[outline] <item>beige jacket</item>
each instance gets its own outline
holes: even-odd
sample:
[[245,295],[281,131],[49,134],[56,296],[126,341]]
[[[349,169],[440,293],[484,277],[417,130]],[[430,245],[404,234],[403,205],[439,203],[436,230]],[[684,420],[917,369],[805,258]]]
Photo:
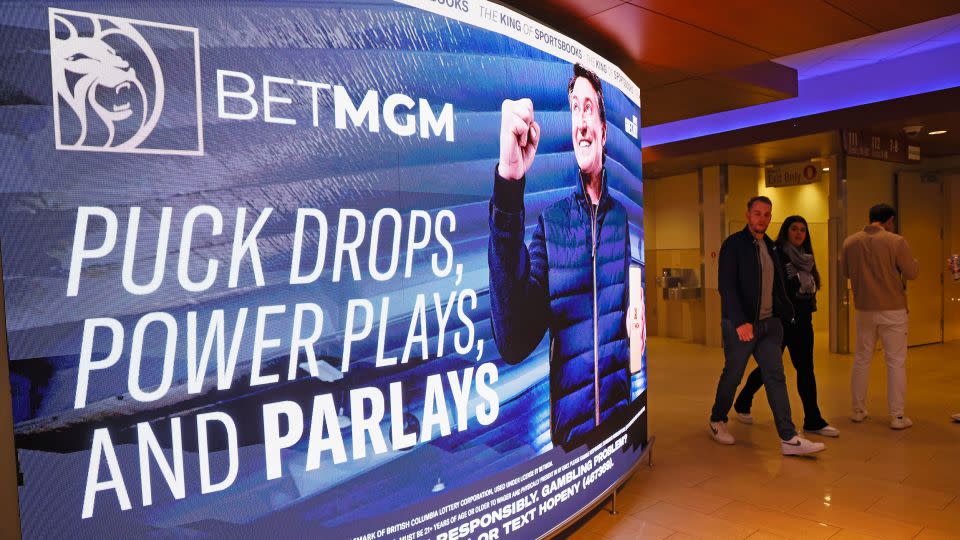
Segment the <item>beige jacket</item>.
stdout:
[[919,263],[913,256],[907,241],[899,235],[887,231],[880,226],[868,225],[861,231],[854,234],[846,239],[843,245],[841,263],[841,269],[845,276],[850,279],[854,296],[854,303],[857,310],[866,311],[899,310],[908,308],[903,279],[916,279],[919,273]]

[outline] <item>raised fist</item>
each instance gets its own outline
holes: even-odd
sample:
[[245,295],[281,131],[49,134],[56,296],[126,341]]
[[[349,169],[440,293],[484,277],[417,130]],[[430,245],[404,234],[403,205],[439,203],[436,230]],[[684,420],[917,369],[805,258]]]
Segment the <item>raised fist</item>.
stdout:
[[534,119],[533,103],[530,99],[524,98],[519,100],[505,99],[502,104],[502,112],[500,136],[500,155],[498,167],[498,173],[502,178],[510,180],[519,180],[524,176],[531,166],[535,156],[540,137],[540,126]]

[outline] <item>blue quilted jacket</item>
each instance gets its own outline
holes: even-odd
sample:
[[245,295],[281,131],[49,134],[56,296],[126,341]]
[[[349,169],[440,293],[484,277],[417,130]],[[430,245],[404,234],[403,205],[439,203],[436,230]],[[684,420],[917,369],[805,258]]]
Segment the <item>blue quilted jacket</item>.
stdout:
[[555,445],[577,440],[609,416],[628,406],[630,392],[629,355],[625,317],[628,299],[627,280],[630,252],[626,209],[608,192],[605,172],[601,196],[595,219],[578,173],[577,187],[568,195],[547,207],[540,216],[530,246],[524,244],[524,199],[525,179],[508,182],[495,173],[494,195],[490,204],[490,240],[488,253],[493,333],[500,354],[506,362],[517,363],[525,359],[536,347],[548,329],[551,338],[550,355],[551,434]]

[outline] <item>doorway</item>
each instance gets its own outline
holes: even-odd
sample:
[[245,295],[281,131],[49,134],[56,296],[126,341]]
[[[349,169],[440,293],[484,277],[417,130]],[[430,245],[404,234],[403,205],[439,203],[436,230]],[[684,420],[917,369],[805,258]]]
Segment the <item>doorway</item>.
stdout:
[[943,184],[936,175],[924,175],[916,171],[903,171],[896,174],[897,220],[899,232],[908,242],[915,258],[919,261],[920,273],[917,279],[907,282],[907,291],[909,315],[908,347],[943,342],[943,273],[945,257],[943,251],[943,205],[944,197]]

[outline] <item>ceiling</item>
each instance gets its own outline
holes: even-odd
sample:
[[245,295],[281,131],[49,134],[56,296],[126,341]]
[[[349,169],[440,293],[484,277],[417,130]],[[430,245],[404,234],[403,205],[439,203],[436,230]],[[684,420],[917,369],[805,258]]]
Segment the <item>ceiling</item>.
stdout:
[[[775,59],[776,62],[796,69],[800,80],[818,77],[867,65],[922,53],[960,43],[960,14],[955,14],[868,36],[815,49],[808,50]],[[956,5],[956,10],[960,12],[960,1]]]
[[[874,133],[905,137],[904,126],[918,126],[922,128],[917,136],[907,136],[908,140],[920,146],[922,157],[936,158],[957,155],[960,151],[960,111],[923,115],[912,115],[896,121],[876,123],[865,127]],[[930,131],[947,131],[942,134],[931,135]]]
[[[829,68],[850,60],[843,56],[804,57],[801,53],[944,17],[960,11],[958,0],[759,0],[714,1],[708,0],[506,0],[506,4],[560,30],[617,64],[641,89],[643,103],[642,126],[649,126],[797,96],[798,71]],[[932,28],[923,36],[928,36],[951,30]]]
[[644,163],[643,168],[643,179],[653,179],[680,174],[721,163],[731,165],[760,166],[804,161],[818,157],[828,157],[839,152],[840,146],[839,130],[744,145],[695,153]]
[[[657,178],[684,173],[705,166],[721,163],[757,166],[802,161],[817,157],[827,157],[841,152],[840,128],[859,130],[902,138],[920,147],[921,156],[931,158],[960,155],[960,87],[806,116],[645,148],[643,152],[643,178]],[[923,126],[918,134],[907,137],[904,126]],[[929,135],[934,130],[947,130],[945,134]]]
[[[809,134],[695,152],[644,162],[642,175],[647,179],[660,178],[684,173],[720,163],[732,165],[759,166],[807,161],[816,158],[826,158],[841,153],[840,129]],[[913,145],[919,146],[922,158],[939,158],[960,154],[960,111],[928,115],[912,116],[899,120],[860,125],[851,125],[851,129],[864,130],[875,134],[903,138]],[[907,136],[904,131],[904,126],[923,126],[919,134]],[[929,131],[946,130],[944,134],[930,135]]]

